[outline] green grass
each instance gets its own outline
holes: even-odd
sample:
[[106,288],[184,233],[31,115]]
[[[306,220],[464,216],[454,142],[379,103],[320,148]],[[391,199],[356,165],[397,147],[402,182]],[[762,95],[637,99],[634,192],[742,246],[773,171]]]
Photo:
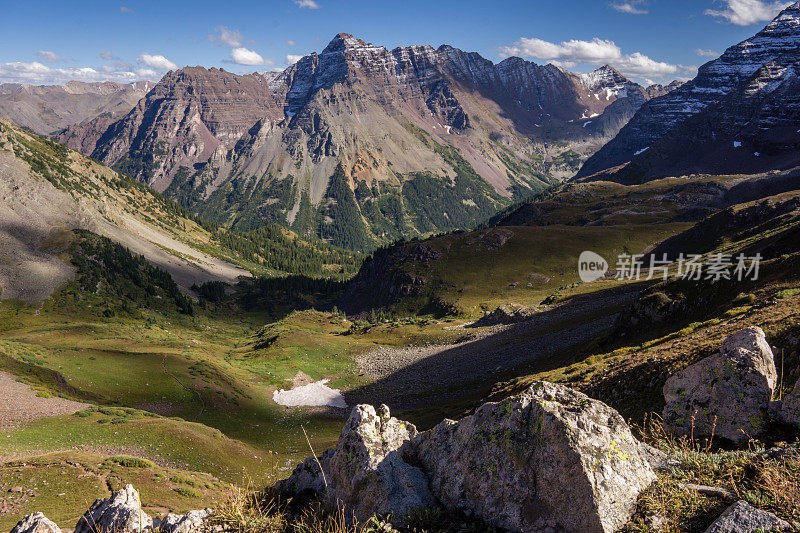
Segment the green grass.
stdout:
[[[537,306],[561,288],[578,282],[578,257],[583,250],[592,250],[605,257],[613,269],[618,255],[624,251],[642,252],[649,246],[690,226],[682,223],[640,226],[634,225],[603,227],[550,226],[540,227],[514,226],[441,236],[424,241],[423,245],[442,252],[442,257],[428,263],[402,262],[397,267],[426,280],[424,292],[419,297],[407,298],[396,306],[401,314],[416,314],[435,300],[443,301],[470,317],[481,317],[484,310],[490,310],[502,304],[512,302],[528,306]],[[610,286],[605,282],[585,285],[583,291],[598,290]],[[507,239],[501,246],[492,244]],[[418,244],[409,243],[404,248],[410,248]]]
[[[213,505],[225,498],[231,487],[210,474],[182,470],[131,457],[118,461],[119,456],[106,458],[101,454],[82,451],[69,451],[27,458],[23,461],[13,461],[0,465],[0,489],[8,511],[0,514],[0,529],[9,531],[22,516],[39,511],[64,528],[73,528],[81,514],[87,510],[95,499],[108,497],[110,492],[130,483],[139,491],[144,511],[152,516],[163,516],[167,511],[181,512]],[[14,486],[22,487],[24,492],[19,494],[7,492]],[[185,487],[190,483],[193,488]],[[179,484],[173,478],[180,479]]]

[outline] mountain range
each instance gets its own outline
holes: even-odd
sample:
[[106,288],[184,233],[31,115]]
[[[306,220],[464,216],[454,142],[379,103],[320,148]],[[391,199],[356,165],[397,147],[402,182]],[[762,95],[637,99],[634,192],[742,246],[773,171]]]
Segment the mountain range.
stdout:
[[458,229],[475,224],[502,207],[574,174],[583,160],[613,136],[645,101],[673,90],[678,84],[643,88],[607,65],[587,74],[575,74],[552,65],[542,66],[514,57],[495,64],[477,54],[450,47],[409,46],[391,50],[339,33],[322,52],[309,54],[281,73],[238,75],[216,68],[190,67],[168,73],[129,113],[112,123],[103,117],[66,128],[56,139],[157,189],[208,219],[240,229],[251,229],[273,222],[289,225],[303,235],[315,235],[337,244],[363,250],[404,237]]
[[155,83],[150,81],[142,81],[126,84],[122,84],[110,81],[94,83],[71,81],[62,85],[31,85],[15,83],[0,83],[0,116],[11,120],[18,125],[26,127],[38,134],[46,135],[70,126],[84,123],[91,120],[97,121],[106,120],[110,122],[118,119],[128,113],[144,95],[152,89]]
[[760,172],[776,168],[789,168],[800,164],[797,149],[800,144],[800,115],[798,105],[798,67],[800,39],[800,1],[785,9],[769,24],[753,37],[728,48],[721,57],[702,66],[696,78],[669,94],[651,100],[642,106],[617,136],[585,162],[577,178],[606,179],[635,183],[658,177],[695,173],[723,174]]

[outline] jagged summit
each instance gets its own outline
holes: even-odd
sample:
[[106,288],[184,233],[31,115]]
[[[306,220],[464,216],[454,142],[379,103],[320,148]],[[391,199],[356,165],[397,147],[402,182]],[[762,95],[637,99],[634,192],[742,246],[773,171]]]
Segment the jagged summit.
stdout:
[[366,42],[347,33],[338,33],[329,43],[321,54],[340,52],[353,49],[366,48],[373,47],[373,45],[366,43]]

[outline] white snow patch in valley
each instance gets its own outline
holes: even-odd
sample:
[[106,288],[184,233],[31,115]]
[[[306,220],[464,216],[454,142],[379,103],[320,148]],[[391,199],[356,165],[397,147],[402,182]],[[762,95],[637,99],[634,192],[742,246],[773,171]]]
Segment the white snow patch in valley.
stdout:
[[635,153],[634,155],[637,156],[643,153],[649,149],[649,147],[646,147],[636,152]]
[[594,118],[600,116],[598,113],[595,113],[591,114],[589,118]]
[[296,407],[297,406],[326,406],[338,408],[348,408],[347,404],[339,389],[333,389],[327,386],[329,379],[324,379],[316,382],[294,388],[290,390],[276,390],[273,394],[273,400],[279,405]]
[[734,147],[737,148],[741,147],[742,145],[743,144],[739,141],[734,141],[733,144]]
[[582,127],[584,128],[593,122],[590,119],[589,121],[585,122]]

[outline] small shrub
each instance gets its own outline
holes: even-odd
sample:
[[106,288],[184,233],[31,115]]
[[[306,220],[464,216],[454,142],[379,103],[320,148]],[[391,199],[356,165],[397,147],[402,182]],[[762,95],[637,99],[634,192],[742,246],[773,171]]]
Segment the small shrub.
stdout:
[[202,498],[202,493],[197,490],[191,488],[185,487],[176,487],[172,490],[185,497],[194,498]]
[[116,455],[108,458],[104,461],[104,464],[109,465],[117,465],[130,468],[154,468],[157,466],[152,461],[145,459],[127,455]]

